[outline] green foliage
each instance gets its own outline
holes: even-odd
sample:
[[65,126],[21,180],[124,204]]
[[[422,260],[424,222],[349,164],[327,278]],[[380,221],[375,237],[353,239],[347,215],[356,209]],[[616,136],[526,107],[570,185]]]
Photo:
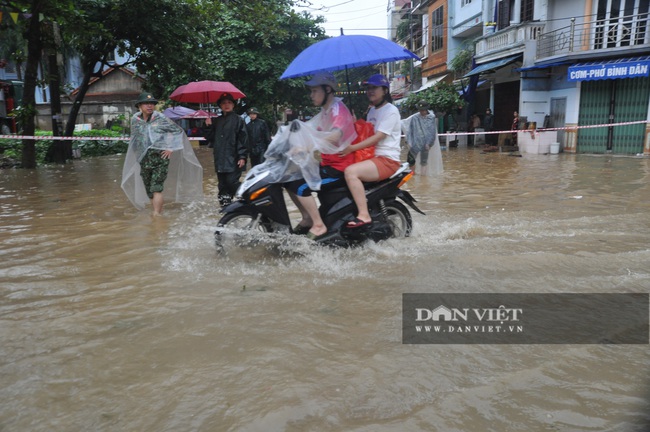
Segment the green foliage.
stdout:
[[428,102],[434,112],[443,113],[451,113],[463,107],[465,102],[461,98],[456,88],[451,84],[440,82],[434,86],[417,93],[411,93],[402,105],[408,112],[416,112],[416,103],[423,100]]
[[[233,82],[248,95],[247,104],[272,113],[273,107],[284,104],[294,107],[304,103],[305,97],[302,82],[277,80],[292,59],[311,43],[324,37],[324,31],[319,25],[325,19],[293,11],[294,0],[189,0],[185,1],[169,0],[143,1],[117,0],[16,0],[9,3],[17,11],[32,13],[32,20],[20,20],[21,25],[38,26],[38,20],[44,15],[43,26],[54,21],[59,25],[63,45],[54,44],[50,32],[34,32],[22,27],[18,35],[34,35],[29,40],[28,65],[35,65],[43,49],[61,46],[60,51],[79,53],[84,77],[78,94],[79,98],[68,118],[68,125],[73,125],[91,76],[101,78],[101,73],[115,50],[131,59],[118,67],[132,65],[147,78],[147,89],[163,99],[178,86],[191,81],[208,79]],[[32,73],[25,77],[25,92],[31,95],[36,84],[36,74]],[[33,112],[25,112],[25,132],[33,132]],[[29,141],[25,141],[24,157],[31,162],[34,155]],[[4,43],[8,37],[0,40],[8,53],[17,50]],[[28,99],[24,104],[28,106],[34,102]],[[35,166],[30,162],[25,165]]]
[[80,148],[82,157],[103,156],[127,152],[128,146],[128,138],[119,141],[113,140],[93,140],[92,137],[121,137],[122,133],[111,130],[100,129],[96,130],[84,131],[75,132],[75,136],[83,137],[87,137],[89,140],[82,140],[74,141],[73,147]]
[[21,106],[17,107],[13,110],[12,115],[16,117],[16,120],[18,124],[18,128],[22,130],[22,125],[31,120],[37,114],[37,110],[30,104],[24,104],[24,102]]
[[459,51],[457,55],[451,60],[450,65],[450,69],[454,71],[457,76],[461,76],[470,70],[474,53],[473,44],[469,44],[465,49]]
[[27,46],[24,37],[23,39],[21,28],[10,20],[5,20],[0,21],[0,60],[4,59],[11,61],[20,66],[26,59]]
[[111,125],[110,130],[118,133],[124,135],[127,130],[127,128],[123,126],[126,124],[126,115],[124,114],[120,114],[111,119],[112,124]]
[[[315,18],[306,13],[298,14],[291,10],[289,2],[278,0],[272,1],[254,2],[251,8],[234,5],[230,9],[219,11],[219,20],[214,18],[204,52],[206,62],[211,68],[208,75],[191,79],[216,79],[231,82],[247,94],[247,104],[263,109],[269,109],[275,105],[283,105],[298,109],[302,106],[309,105],[309,99],[305,96],[304,79],[285,80],[279,81],[280,77],[290,62],[301,52],[313,43],[324,38],[324,30],[317,25],[323,22],[322,18]],[[177,85],[188,81],[177,81]]]
[[397,40],[403,40],[409,38],[410,34],[410,24],[408,20],[402,20],[398,25],[396,32],[396,36]]
[[[99,130],[83,131],[75,132],[75,136],[83,137],[87,137],[87,140],[77,140],[73,141],[73,148],[80,148],[82,157],[104,156],[121,153],[125,153],[128,148],[128,138],[119,141],[111,140],[93,140],[92,137],[122,137],[120,133],[109,130]],[[16,166],[21,159],[23,147],[22,146],[22,140],[16,139],[0,139],[0,150],[2,150],[3,164],[9,166]],[[40,165],[45,163],[46,154],[51,143],[52,139],[46,139],[46,137],[52,137],[52,131],[37,131],[34,135],[45,138],[35,141],[37,163]]]
[[[23,141],[19,139],[0,139],[0,147],[3,149],[2,156],[10,161],[14,161],[13,165],[18,166],[22,157],[23,145]],[[39,139],[35,141],[36,155],[37,164],[43,164],[45,160],[45,156],[51,142],[51,140]],[[37,131],[34,136],[42,136],[44,137],[53,135],[51,131]]]
[[63,18],[62,30],[67,44],[80,53],[85,70],[96,68],[96,62],[103,62],[114,49],[131,57],[130,64],[147,77],[147,89],[161,98],[166,97],[179,85],[198,80],[230,81],[247,94],[246,104],[271,112],[275,105],[299,105],[305,102],[302,80],[279,81],[279,77],[290,62],[304,49],[312,43],[325,37],[324,31],[319,25],[325,19],[293,11],[294,0],[255,0],[241,1],[195,0],[180,2],[176,0],[156,0],[154,7],[147,1],[133,2],[129,0],[76,0],[77,14],[73,19]]

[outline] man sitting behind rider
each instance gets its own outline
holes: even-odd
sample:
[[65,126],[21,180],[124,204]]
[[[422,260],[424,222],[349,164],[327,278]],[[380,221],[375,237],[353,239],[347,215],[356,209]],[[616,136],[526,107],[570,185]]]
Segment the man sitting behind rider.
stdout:
[[[343,148],[355,139],[354,118],[340,98],[335,97],[336,80],[331,73],[318,73],[310,80],[304,83],[310,90],[310,97],[314,106],[322,108],[318,117],[317,130],[332,133],[325,138],[338,148]],[[286,189],[301,213],[302,219],[294,231],[298,233],[306,233],[309,238],[314,240],[326,233],[327,229],[320,215],[316,201],[311,190],[303,178],[285,184]],[[341,157],[337,154],[327,154],[321,153],[321,161],[319,170],[321,178],[321,187],[319,192],[324,192],[345,185],[344,172],[345,168],[354,163],[354,155],[350,154],[346,157]]]

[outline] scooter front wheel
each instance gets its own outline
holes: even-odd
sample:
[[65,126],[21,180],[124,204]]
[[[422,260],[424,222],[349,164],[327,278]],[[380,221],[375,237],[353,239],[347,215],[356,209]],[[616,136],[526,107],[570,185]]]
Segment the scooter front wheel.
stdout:
[[266,233],[268,232],[272,232],[272,229],[266,221],[262,220],[262,217],[260,213],[255,214],[248,212],[232,212],[234,213],[229,213],[223,216],[218,223],[218,227],[239,230],[252,230]]

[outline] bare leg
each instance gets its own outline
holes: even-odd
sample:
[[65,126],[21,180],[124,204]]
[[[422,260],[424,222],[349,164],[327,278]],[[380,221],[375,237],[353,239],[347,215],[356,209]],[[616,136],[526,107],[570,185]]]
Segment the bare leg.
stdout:
[[154,191],[152,200],[151,200],[153,208],[153,216],[160,216],[162,215],[163,205],[163,194],[159,192],[155,192]]
[[[313,196],[302,197],[300,196],[296,196],[298,201],[305,211],[312,222],[310,232],[318,236],[326,233],[327,229],[320,215],[316,201]],[[305,220],[304,216],[302,220]]]
[[365,191],[362,181],[375,181],[379,179],[379,173],[374,163],[370,160],[366,160],[349,166],[345,170],[345,177],[347,184],[358,210],[357,218],[365,222],[370,222],[371,220],[368,209]]
[[311,227],[313,223],[312,219],[310,215],[306,210],[302,203],[298,198],[298,196],[291,192],[287,191],[291,199],[297,207],[301,214],[301,220],[299,223],[300,226]]

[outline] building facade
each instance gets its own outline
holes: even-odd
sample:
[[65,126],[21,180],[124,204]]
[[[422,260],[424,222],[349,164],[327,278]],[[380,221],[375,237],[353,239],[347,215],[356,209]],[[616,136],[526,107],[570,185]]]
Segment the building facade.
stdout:
[[[105,68],[100,77],[92,78],[81,108],[76,119],[76,123],[93,129],[104,128],[109,124],[122,116],[128,119],[137,110],[134,104],[143,89],[145,78],[130,68]],[[63,127],[74,102],[83,78],[83,72],[80,60],[78,56],[65,57],[62,69],[62,85],[71,92],[61,96],[61,126]],[[35,120],[37,129],[46,130],[52,130],[52,117],[49,86],[37,85],[35,93],[37,114]],[[0,66],[0,81],[11,82],[22,78],[21,72],[12,61]],[[119,55],[116,50],[112,62],[119,64],[127,62],[128,58]],[[0,129],[5,122],[1,120],[4,111],[0,108]],[[40,81],[45,73],[39,67],[38,76]],[[5,90],[0,98],[1,103],[4,96],[10,94]]]
[[578,0],[569,2],[557,0],[482,0],[482,18],[484,22],[483,33],[475,45],[476,67],[465,76],[477,75],[488,84],[483,92],[489,92],[490,107],[494,110],[497,128],[509,129],[514,109],[530,123],[551,128],[559,128],[557,139],[564,151],[584,153],[650,154],[650,129],[647,123],[650,118],[650,39],[649,0]]

